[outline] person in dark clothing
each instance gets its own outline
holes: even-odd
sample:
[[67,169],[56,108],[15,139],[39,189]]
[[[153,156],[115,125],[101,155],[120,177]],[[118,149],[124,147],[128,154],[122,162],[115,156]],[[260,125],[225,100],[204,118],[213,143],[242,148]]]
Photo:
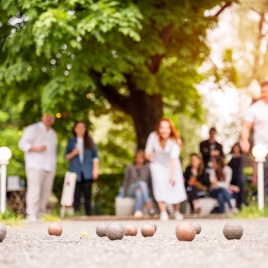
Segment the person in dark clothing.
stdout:
[[234,197],[236,201],[236,205],[237,209],[241,209],[241,206],[244,202],[244,189],[245,181],[243,175],[243,162],[242,151],[239,143],[235,143],[232,148],[231,150],[232,158],[230,161],[228,165],[231,167],[232,171],[233,171],[232,176],[231,184],[234,185],[238,186],[240,190],[238,193],[234,193]]
[[209,139],[204,141],[200,143],[200,151],[202,155],[203,159],[204,167],[207,168],[211,168],[212,164],[211,159],[214,157],[224,156],[223,149],[222,145],[216,141],[215,137],[216,139],[217,132],[215,127],[212,127],[209,131]]
[[97,148],[92,139],[89,135],[87,129],[85,122],[78,121],[74,124],[73,132],[74,137],[68,140],[65,157],[68,162],[69,160],[69,166],[68,171],[77,173],[77,178],[74,197],[74,210],[79,212],[80,206],[80,199],[81,191],[85,192],[84,193],[85,203],[85,211],[86,215],[91,215],[91,194],[93,181],[98,178],[98,161],[99,163]]
[[197,193],[202,191],[204,196],[205,195],[207,190],[208,180],[206,175],[204,171],[204,167],[202,161],[202,160],[198,154],[194,153],[193,152],[190,156],[190,164],[186,169],[184,175],[185,181],[185,185],[189,200],[192,210],[195,213],[200,213],[201,211],[201,207],[198,200],[200,196],[200,195]]

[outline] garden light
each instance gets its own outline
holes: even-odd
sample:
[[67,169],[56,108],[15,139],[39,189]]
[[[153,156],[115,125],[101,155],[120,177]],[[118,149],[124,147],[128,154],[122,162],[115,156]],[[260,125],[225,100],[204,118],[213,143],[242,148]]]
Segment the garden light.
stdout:
[[0,157],[1,175],[1,184],[0,182],[1,190],[1,196],[0,201],[1,199],[0,208],[0,213],[4,213],[6,209],[6,168],[9,163],[10,157],[11,159],[12,154],[11,150],[7,147],[3,146],[5,147],[0,147]]

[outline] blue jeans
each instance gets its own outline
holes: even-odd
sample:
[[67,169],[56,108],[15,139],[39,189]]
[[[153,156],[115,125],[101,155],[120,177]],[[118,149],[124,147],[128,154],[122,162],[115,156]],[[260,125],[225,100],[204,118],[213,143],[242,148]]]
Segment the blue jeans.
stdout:
[[218,188],[220,189],[215,189],[210,192],[210,196],[213,198],[217,199],[219,203],[219,213],[224,213],[225,208],[224,207],[224,203],[227,202],[230,209],[232,208],[231,201],[230,203],[231,197],[231,193],[229,193],[226,189],[222,188]]
[[149,194],[148,185],[143,181],[141,181],[130,185],[127,191],[127,196],[130,197],[135,198],[135,211],[142,211],[142,209],[144,202],[149,202]]

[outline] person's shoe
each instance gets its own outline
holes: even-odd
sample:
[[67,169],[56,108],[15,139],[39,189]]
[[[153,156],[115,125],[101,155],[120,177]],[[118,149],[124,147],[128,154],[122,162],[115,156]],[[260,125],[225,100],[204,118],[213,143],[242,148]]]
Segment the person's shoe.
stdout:
[[155,211],[153,208],[149,210],[148,213],[150,216],[154,216],[156,212]]
[[167,212],[161,212],[160,215],[160,220],[165,221],[169,220],[169,217]]
[[200,214],[201,212],[201,207],[198,207],[194,209],[194,213],[196,214]]
[[231,211],[231,212],[235,214],[239,212],[239,210],[235,207],[236,208],[232,208]]
[[137,211],[134,213],[134,217],[137,218],[142,218],[143,216],[143,215],[142,211]]
[[26,218],[25,222],[28,223],[33,222],[37,222],[38,219],[34,216],[26,216]]
[[179,212],[174,212],[174,218],[177,220],[182,220],[183,219],[183,215]]

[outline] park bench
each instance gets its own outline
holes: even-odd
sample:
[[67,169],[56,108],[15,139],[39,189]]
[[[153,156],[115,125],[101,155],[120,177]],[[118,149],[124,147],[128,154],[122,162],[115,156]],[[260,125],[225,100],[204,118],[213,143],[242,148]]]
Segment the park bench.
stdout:
[[[125,198],[117,197],[116,196],[115,203],[115,214],[118,216],[129,216],[134,214],[134,202],[135,202],[134,198],[124,197]],[[211,212],[218,204],[217,200],[209,197],[205,197],[199,199],[200,204],[202,208],[200,216],[201,215],[207,215],[211,213]],[[191,210],[189,202],[188,203],[187,201],[186,206],[185,214],[191,214]],[[173,213],[173,206],[169,204],[167,205],[169,213]],[[146,209],[147,208],[143,207],[143,214],[146,215],[148,214]],[[231,202],[234,207],[235,201],[236,200],[232,199]],[[154,202],[151,202],[153,206],[156,210]],[[227,209],[227,205],[225,205],[226,207],[226,211],[228,211]]]

